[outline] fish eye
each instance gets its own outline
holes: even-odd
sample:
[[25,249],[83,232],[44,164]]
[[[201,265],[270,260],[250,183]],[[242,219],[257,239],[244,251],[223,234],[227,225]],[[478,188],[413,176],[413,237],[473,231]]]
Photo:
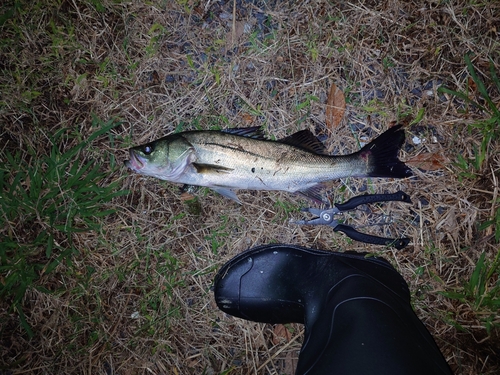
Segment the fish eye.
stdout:
[[142,147],[142,151],[145,155],[149,155],[154,151],[154,147],[153,144],[147,144]]

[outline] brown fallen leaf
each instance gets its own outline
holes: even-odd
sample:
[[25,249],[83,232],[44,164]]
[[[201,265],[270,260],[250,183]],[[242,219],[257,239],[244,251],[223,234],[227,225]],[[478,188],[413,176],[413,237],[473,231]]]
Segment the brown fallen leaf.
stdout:
[[247,125],[249,125],[253,123],[255,119],[255,117],[250,114],[246,113],[244,113],[240,114],[240,118],[241,116],[243,122]]
[[442,169],[446,163],[446,158],[442,155],[437,152],[433,153],[423,153],[416,156],[406,161],[406,164],[420,169],[431,171]]
[[236,45],[241,36],[244,34],[245,30],[245,22],[243,21],[237,21],[233,23],[233,26],[232,30],[227,33],[225,39],[227,48],[229,49]]
[[295,374],[295,370],[297,366],[298,360],[297,355],[291,351],[288,351],[284,360],[285,363],[283,371],[283,375],[291,375]]
[[469,98],[472,99],[477,96],[478,89],[476,83],[472,78],[473,77],[468,77],[468,86],[470,90],[471,94],[470,96],[469,94]]
[[327,128],[334,131],[334,128],[338,127],[344,115],[346,106],[345,97],[343,92],[334,84],[332,84],[328,97],[326,107],[326,120],[325,118]]
[[274,328],[273,333],[273,337],[272,341],[274,345],[277,345],[283,342],[289,342],[291,339],[292,335],[290,331],[283,325],[281,324],[277,324]]
[[190,193],[186,191],[182,192],[180,197],[181,201],[185,202],[187,201],[194,200],[196,197]]

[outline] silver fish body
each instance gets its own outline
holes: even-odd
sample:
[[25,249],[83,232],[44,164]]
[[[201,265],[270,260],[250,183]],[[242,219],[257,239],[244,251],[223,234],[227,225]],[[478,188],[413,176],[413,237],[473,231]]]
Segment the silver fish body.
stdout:
[[170,135],[148,144],[130,149],[130,159],[124,163],[135,172],[173,182],[208,187],[230,198],[238,200],[232,189],[275,190],[301,193],[315,200],[321,200],[319,192],[322,182],[348,177],[406,177],[411,175],[409,168],[397,158],[398,151],[404,140],[404,131],[398,126],[390,129],[357,152],[349,155],[337,156],[326,155],[324,145],[308,131],[301,131],[279,141],[266,140],[259,128],[241,128],[222,131],[191,131]]

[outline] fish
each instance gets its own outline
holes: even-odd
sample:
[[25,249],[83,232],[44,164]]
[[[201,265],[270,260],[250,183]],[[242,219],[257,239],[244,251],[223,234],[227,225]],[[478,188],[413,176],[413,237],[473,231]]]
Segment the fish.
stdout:
[[136,173],[180,184],[208,187],[216,192],[241,204],[234,190],[242,189],[257,190],[282,191],[297,193],[318,202],[324,202],[321,192],[325,182],[348,177],[365,177],[406,178],[412,175],[411,169],[397,157],[405,138],[405,132],[400,124],[390,128],[355,153],[344,155],[329,155],[323,143],[316,138],[310,130],[302,130],[276,141],[268,140],[260,127],[232,128],[221,130],[200,130],[175,133],[146,144],[131,148],[129,152],[130,159],[125,161],[125,165]]

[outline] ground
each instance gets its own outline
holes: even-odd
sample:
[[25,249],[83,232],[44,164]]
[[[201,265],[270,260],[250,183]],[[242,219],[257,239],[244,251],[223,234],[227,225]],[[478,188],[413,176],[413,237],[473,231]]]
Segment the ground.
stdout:
[[[430,331],[456,374],[500,374],[500,302],[498,232],[500,226],[498,126],[500,47],[500,4],[495,1],[373,1],[349,2],[273,0],[196,1],[16,0],[0,5],[0,60],[2,97],[0,104],[2,183],[0,273],[1,290],[0,373],[179,374],[293,374],[303,336],[302,325],[275,326],[244,321],[222,313],[215,304],[212,290],[214,274],[228,259],[255,245],[280,242],[337,251],[368,251],[387,258],[409,283],[414,310]],[[401,251],[354,242],[327,227],[298,226],[290,221],[304,218],[300,209],[314,204],[290,193],[239,191],[240,205],[206,189],[182,193],[178,185],[131,173],[122,163],[128,158],[128,148],[183,130],[261,126],[270,139],[279,139],[306,128],[321,138],[330,154],[349,154],[396,123],[404,124],[407,137],[399,157],[411,166],[415,177],[404,179],[346,179],[328,184],[325,194],[338,203],[358,194],[404,191],[412,197],[412,205],[395,202],[363,209],[348,220],[365,232],[410,238],[410,245]],[[345,96],[345,113],[334,119],[328,109],[332,84]],[[106,125],[109,129],[90,137]]]

